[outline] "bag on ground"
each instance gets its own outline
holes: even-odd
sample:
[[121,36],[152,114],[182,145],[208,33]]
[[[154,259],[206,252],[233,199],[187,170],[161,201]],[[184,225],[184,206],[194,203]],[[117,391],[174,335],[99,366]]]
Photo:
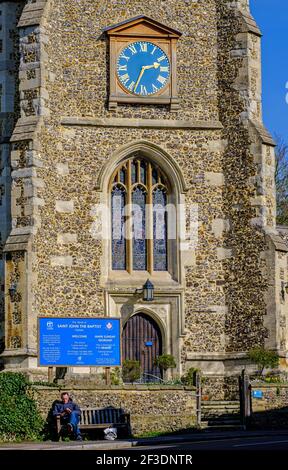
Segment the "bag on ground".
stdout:
[[113,427],[109,427],[109,428],[104,429],[104,439],[109,440],[115,440],[117,437],[117,429]]

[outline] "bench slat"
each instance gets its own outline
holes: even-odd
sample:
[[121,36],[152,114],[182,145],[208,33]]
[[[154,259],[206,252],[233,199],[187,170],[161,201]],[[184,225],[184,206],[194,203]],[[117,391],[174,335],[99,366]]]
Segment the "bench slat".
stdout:
[[[90,407],[88,408],[82,408],[81,411],[80,423],[79,426],[81,430],[90,429],[105,428],[111,426],[115,426],[128,429],[130,421],[129,414],[123,413],[122,409],[116,409],[111,407],[103,408],[96,408]],[[58,419],[60,427],[60,418],[59,421]]]

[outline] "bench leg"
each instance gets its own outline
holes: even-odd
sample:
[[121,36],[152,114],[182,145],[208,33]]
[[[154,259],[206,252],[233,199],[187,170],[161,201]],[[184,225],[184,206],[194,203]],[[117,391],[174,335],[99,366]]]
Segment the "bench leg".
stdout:
[[60,416],[57,416],[56,419],[56,428],[57,436],[58,440],[60,440],[61,434],[61,427]]

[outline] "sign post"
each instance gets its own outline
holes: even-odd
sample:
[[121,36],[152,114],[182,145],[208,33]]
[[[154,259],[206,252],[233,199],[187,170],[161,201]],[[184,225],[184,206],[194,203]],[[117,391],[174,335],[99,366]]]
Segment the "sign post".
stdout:
[[105,371],[106,385],[109,386],[111,385],[111,378],[110,369],[111,368],[107,367],[106,366]]
[[48,382],[51,383],[53,382],[53,367],[48,367]]

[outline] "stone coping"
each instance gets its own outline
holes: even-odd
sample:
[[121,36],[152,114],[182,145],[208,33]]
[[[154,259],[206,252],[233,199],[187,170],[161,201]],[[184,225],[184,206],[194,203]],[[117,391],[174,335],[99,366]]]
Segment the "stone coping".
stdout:
[[45,390],[52,390],[56,391],[63,390],[95,390],[111,392],[112,391],[125,391],[129,390],[142,391],[167,391],[169,390],[196,391],[196,388],[192,386],[172,385],[147,385],[143,384],[127,385],[119,385],[104,386],[91,384],[91,385],[86,384],[82,385],[68,384],[60,384],[56,386],[51,386],[34,384],[30,384],[36,389]]
[[83,126],[106,127],[148,128],[169,129],[191,129],[200,130],[209,129],[223,129],[223,125],[218,121],[189,121],[179,120],[157,119],[141,119],[119,118],[105,118],[75,117],[71,116],[67,117],[61,117],[61,124],[65,126]]
[[284,388],[288,388],[288,383],[255,383],[251,382],[252,389],[253,388],[278,388],[276,387]]
[[35,25],[39,25],[44,14],[45,8],[47,4],[47,0],[38,0],[38,1],[31,3],[26,4],[24,8],[18,24],[18,27],[25,27]]

